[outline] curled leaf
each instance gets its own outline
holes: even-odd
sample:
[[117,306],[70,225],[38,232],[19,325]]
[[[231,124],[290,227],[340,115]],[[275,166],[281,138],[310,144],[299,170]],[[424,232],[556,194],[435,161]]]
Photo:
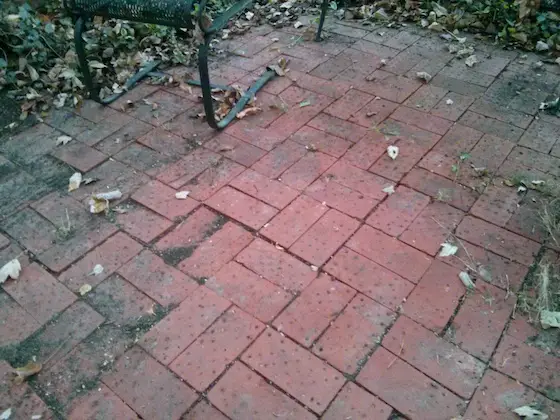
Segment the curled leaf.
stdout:
[[467,272],[460,272],[459,275],[459,277],[467,289],[473,290],[475,287],[475,285],[470,276]]
[[441,249],[439,255],[440,257],[444,257],[451,256],[456,254],[458,250],[458,247],[452,244],[448,243],[442,243],[441,245]]
[[523,406],[515,409],[512,411],[516,414],[527,419],[538,420],[546,420],[550,417],[548,415],[543,413],[540,411],[529,406]]
[[540,319],[541,325],[543,329],[554,328],[560,328],[560,312],[556,311],[555,313],[554,311],[542,310],[540,315]]
[[399,148],[396,146],[388,146],[387,151],[388,156],[392,159],[395,160],[397,157],[399,153]]
[[467,67],[473,67],[477,62],[478,64],[478,60],[476,56],[476,55],[470,55],[465,61],[465,65],[469,66]]
[[263,110],[262,109],[258,107],[254,106],[253,107],[249,107],[236,114],[236,116],[238,119],[242,119],[246,117],[246,116],[253,115],[258,113]]
[[431,80],[432,76],[426,72],[417,72],[416,75],[416,77],[420,79],[426,81],[424,82],[428,82]]
[[71,192],[79,188],[82,181],[82,174],[78,172],[75,172],[69,179],[68,193],[69,192]]
[[393,184],[382,189],[382,191],[388,194],[389,195],[393,194],[395,191]]
[[19,384],[23,383],[26,379],[40,372],[42,368],[42,364],[30,361],[25,366],[13,369],[16,376],[13,380],[15,384]]
[[0,270],[0,284],[4,283],[8,278],[14,279],[18,279],[21,271],[21,267],[20,263],[18,259],[13,259],[4,265]]
[[81,296],[83,296],[90,292],[92,290],[92,286],[89,284],[84,284],[79,288],[79,292]]
[[108,209],[110,200],[120,199],[122,197],[122,193],[118,189],[110,192],[94,194],[91,198],[88,203],[90,207],[90,212],[94,214],[100,213]]
[[57,138],[56,143],[57,146],[64,145],[65,145],[73,139],[69,136],[63,135]]
[[174,194],[177,199],[183,200],[187,199],[188,196],[190,192],[188,191],[181,191]]
[[93,269],[92,272],[89,273],[90,277],[92,275],[98,276],[96,275],[100,275],[104,270],[104,267],[100,264],[96,264]]

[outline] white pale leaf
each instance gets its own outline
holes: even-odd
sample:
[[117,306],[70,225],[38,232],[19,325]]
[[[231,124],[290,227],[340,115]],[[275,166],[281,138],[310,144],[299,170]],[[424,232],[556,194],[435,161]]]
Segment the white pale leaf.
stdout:
[[397,157],[399,153],[399,148],[396,146],[388,146],[387,151],[388,156],[392,159],[395,160]]

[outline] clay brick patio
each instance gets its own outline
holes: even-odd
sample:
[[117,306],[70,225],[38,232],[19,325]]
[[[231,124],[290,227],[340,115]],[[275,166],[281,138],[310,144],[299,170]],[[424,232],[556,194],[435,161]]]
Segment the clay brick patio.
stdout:
[[[515,419],[512,409],[535,402],[552,419],[560,419],[560,362],[558,351],[531,345],[539,330],[515,309],[515,295],[537,256],[543,252],[556,256],[538,217],[538,193],[519,194],[502,181],[519,173],[548,182],[560,178],[560,119],[538,112],[539,103],[560,94],[560,68],[547,65],[536,71],[532,65],[541,58],[478,42],[479,65],[469,68],[446,51],[446,42],[426,31],[355,26],[330,22],[328,42],[303,41],[300,30],[261,27],[221,45],[228,51],[212,72],[218,81],[246,86],[281,55],[290,58],[288,74],[270,81],[256,99],[263,112],[238,121],[219,134],[195,117],[203,109],[197,92],[143,84],[106,109],[87,101],[80,110],[55,110],[40,124],[0,142],[0,266],[17,257],[24,268],[19,279],[2,284],[0,311],[0,412],[12,408],[12,418],[125,419],[423,419]],[[90,215],[87,204],[90,194],[119,189],[124,195],[107,214]],[[20,386],[10,383],[10,371],[33,360],[43,363],[42,371]],[[476,279],[476,291],[468,293],[458,276],[468,264],[483,265],[491,275]],[[96,181],[67,194],[68,178],[76,171]],[[439,257],[440,244],[451,240],[461,244],[457,256]],[[74,139],[65,146],[56,146],[56,138],[64,134]],[[395,161],[385,151],[390,144],[400,148]],[[416,78],[418,70],[432,74],[429,84]],[[174,198],[177,191],[190,191],[186,201]],[[93,289],[82,296],[80,289],[88,283]],[[92,273],[97,264],[104,266],[101,274]],[[176,76],[189,69],[174,69]]]

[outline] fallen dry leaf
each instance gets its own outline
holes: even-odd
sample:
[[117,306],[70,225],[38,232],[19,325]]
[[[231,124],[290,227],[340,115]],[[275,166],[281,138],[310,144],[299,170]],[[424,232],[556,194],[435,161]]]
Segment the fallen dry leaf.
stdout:
[[79,188],[81,184],[82,180],[82,174],[78,172],[75,172],[69,179],[68,193],[69,192],[71,192]]
[[475,288],[475,285],[472,280],[470,276],[467,272],[460,272],[459,275],[459,277],[465,286],[466,288],[471,290]]
[[318,271],[318,267],[314,265],[311,265],[310,267],[313,272],[317,272]]
[[399,153],[399,148],[396,146],[388,146],[387,151],[388,156],[392,159],[395,160],[397,157]]
[[91,277],[91,275],[95,275],[95,276],[99,275],[104,271],[104,267],[100,264],[96,264],[93,269],[89,274]]
[[540,315],[540,319],[541,325],[543,329],[554,328],[560,328],[560,312],[556,311],[555,313],[554,311],[542,310]]
[[420,79],[426,81],[424,82],[428,82],[431,80],[432,76],[426,72],[417,72],[416,75],[416,77]]
[[513,410],[512,411],[516,414],[527,419],[538,420],[546,420],[550,417],[549,416],[536,409],[529,406],[523,406],[517,408]]
[[453,100],[449,99],[447,99],[446,102],[447,105],[451,105],[453,104]]
[[230,145],[222,145],[218,150],[218,152],[224,152],[231,151],[235,149],[235,147]]
[[13,380],[14,383],[19,384],[23,383],[26,379],[40,372],[42,368],[42,364],[30,361],[25,366],[13,369],[16,375]]
[[452,244],[448,243],[442,243],[441,245],[441,249],[439,255],[440,257],[444,257],[451,256],[456,254],[458,250],[458,247]]
[[175,193],[175,197],[178,199],[183,200],[187,199],[188,196],[190,192],[188,191],[180,191]]
[[390,195],[396,192],[395,191],[393,184],[382,189],[382,191]]
[[79,288],[79,292],[81,296],[83,296],[88,293],[92,290],[92,286],[89,284],[84,284]]
[[255,107],[250,107],[246,108],[240,112],[236,114],[236,116],[238,119],[242,119],[246,117],[246,116],[253,115],[258,113],[263,110],[262,109],[254,106]]
[[118,190],[108,192],[104,193],[93,194],[88,203],[90,207],[90,212],[94,214],[100,213],[108,209],[110,200],[120,199],[122,197],[122,193]]
[[6,420],[10,419],[10,418],[12,414],[12,410],[13,409],[9,408],[5,410],[0,414],[0,420]]
[[468,67],[473,67],[477,62],[478,64],[478,60],[476,56],[476,55],[470,55],[470,56],[466,58],[465,63]]
[[303,100],[305,101],[300,102],[299,106],[300,108],[310,106],[311,104],[312,103],[308,100]]
[[66,135],[62,135],[57,138],[56,143],[57,146],[64,145],[65,145],[73,139],[71,137]]
[[3,266],[0,270],[0,284],[4,283],[8,278],[14,279],[14,280],[18,279],[21,271],[21,266],[19,261],[17,258],[10,261]]

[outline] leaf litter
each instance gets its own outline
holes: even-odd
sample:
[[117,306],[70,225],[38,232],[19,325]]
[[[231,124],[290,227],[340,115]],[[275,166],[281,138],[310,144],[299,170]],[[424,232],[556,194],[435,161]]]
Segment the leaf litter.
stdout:
[[100,264],[96,264],[92,270],[88,275],[91,276],[96,276],[102,274],[104,270],[104,267]]
[[78,189],[80,186],[82,182],[82,174],[78,172],[75,172],[69,179],[68,192],[71,192]]
[[441,257],[446,257],[455,255],[458,251],[458,247],[455,245],[446,242],[441,244],[441,249],[439,255]]
[[399,148],[396,146],[395,146],[392,145],[387,147],[387,153],[389,157],[393,160],[395,160],[398,156],[399,152]]
[[90,207],[90,213],[95,214],[100,213],[109,209],[109,202],[112,200],[116,200],[122,198],[122,194],[120,190],[114,190],[109,192],[103,193],[93,194],[90,199],[88,203]]
[[42,370],[42,364],[36,362],[30,361],[25,366],[16,368],[15,367],[13,371],[16,375],[12,381],[16,384],[21,384],[25,381],[30,377],[35,375]]
[[546,420],[550,417],[548,415],[532,407],[528,406],[521,406],[511,411],[523,418],[527,419],[538,420]]

